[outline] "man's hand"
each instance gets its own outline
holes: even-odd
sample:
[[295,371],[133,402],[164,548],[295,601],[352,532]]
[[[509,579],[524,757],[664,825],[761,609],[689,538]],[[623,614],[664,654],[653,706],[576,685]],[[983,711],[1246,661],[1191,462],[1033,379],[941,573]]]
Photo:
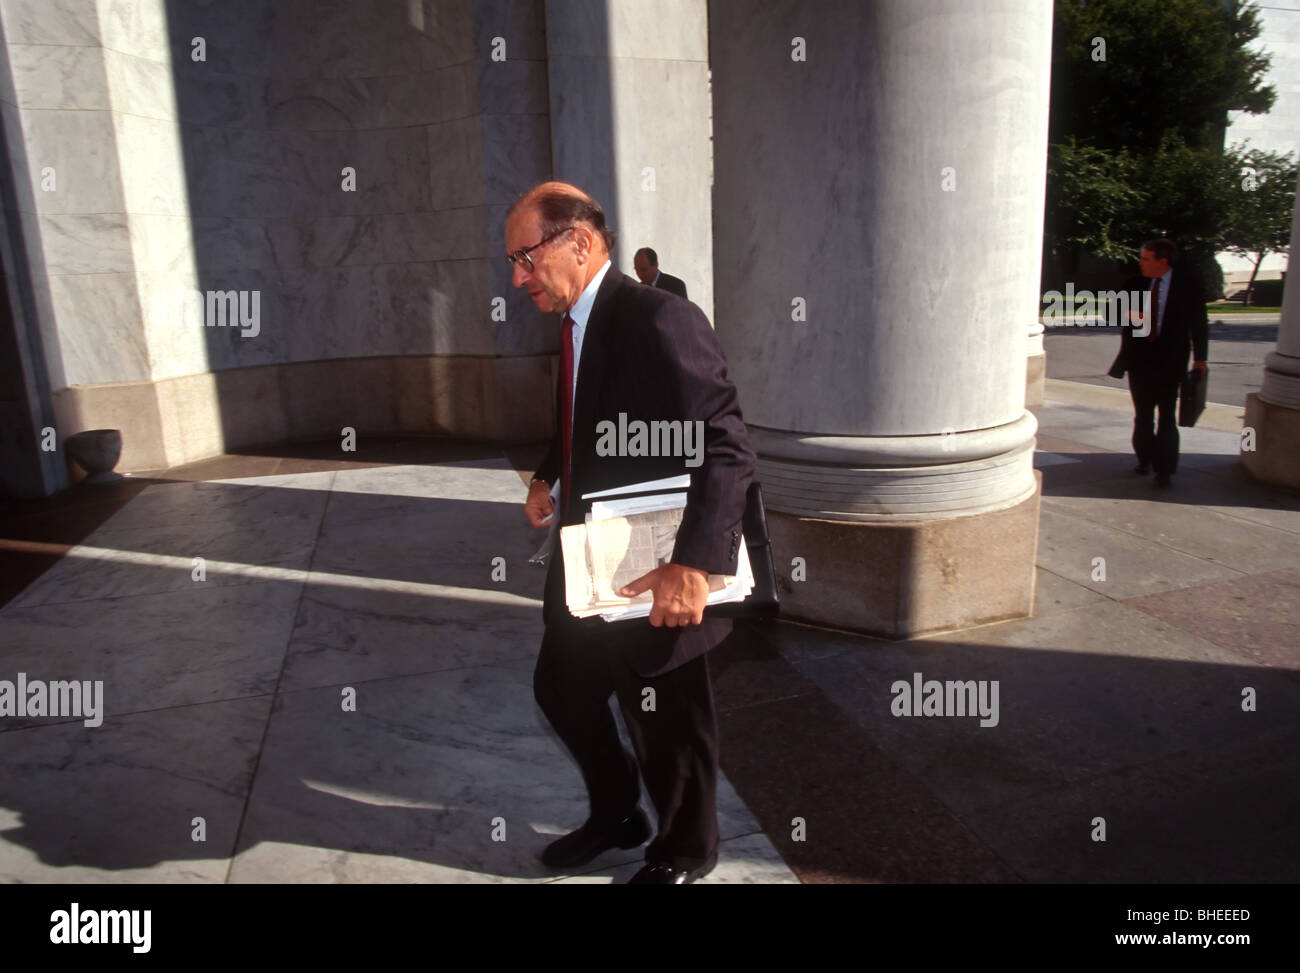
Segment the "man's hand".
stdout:
[[1203,378],[1207,375],[1207,363],[1204,361],[1197,361],[1193,363],[1193,368],[1201,373]]
[[701,624],[708,593],[707,573],[698,569],[672,563],[668,563],[633,581],[620,590],[620,595],[630,597],[648,590],[653,591],[654,601],[649,618],[651,625],[674,627]]
[[553,512],[553,504],[550,497],[550,487],[543,481],[539,480],[531,483],[525,505],[525,512],[530,523],[535,527],[542,527],[547,526],[547,519]]

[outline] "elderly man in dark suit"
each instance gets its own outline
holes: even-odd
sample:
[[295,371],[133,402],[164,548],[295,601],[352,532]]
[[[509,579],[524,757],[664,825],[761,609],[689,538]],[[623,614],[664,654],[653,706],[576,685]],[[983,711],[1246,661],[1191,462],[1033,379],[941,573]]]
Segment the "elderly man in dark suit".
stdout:
[[[1109,373],[1118,378],[1127,370],[1135,414],[1132,444],[1138,460],[1133,472],[1144,476],[1154,469],[1157,486],[1168,487],[1177,468],[1179,449],[1177,406],[1180,384],[1187,371],[1189,353],[1194,353],[1194,365],[1205,378],[1208,338],[1208,317],[1200,284],[1191,266],[1177,265],[1178,251],[1172,241],[1163,238],[1149,241],[1141,246],[1139,263],[1142,277],[1134,280],[1140,288],[1143,279],[1149,280],[1150,313],[1140,320],[1146,334],[1140,334],[1131,327],[1123,328],[1121,349]],[[1158,427],[1152,429],[1158,411]]]
[[[530,190],[508,212],[505,241],[516,287],[525,287],[541,311],[562,313],[561,374],[556,406],[556,436],[529,489],[524,512],[536,528],[557,515],[563,525],[582,523],[590,508],[586,493],[689,472],[688,498],[671,560],[628,586],[623,593],[654,592],[650,618],[607,623],[597,618],[577,620],[566,609],[562,550],[557,545],[545,584],[545,630],[534,675],[534,698],[580,767],[590,800],[590,816],[581,827],[549,845],[541,857],[552,868],[575,868],[611,847],[634,848],[651,836],[648,821],[639,809],[638,764],[658,816],[658,833],[646,851],[646,864],[631,881],[638,884],[686,884],[707,873],[716,863],[718,840],[716,797],[718,754],[716,721],[705,653],[730,632],[730,621],[704,616],[708,573],[736,574],[745,498],[755,461],[721,348],[700,308],[633,281],[610,264],[612,239],[599,204],[572,185],[550,182]],[[698,457],[644,456],[598,448],[598,422],[698,421],[702,444]],[[632,741],[636,759],[622,747],[608,702],[616,694]],[[554,510],[549,492],[557,477],[561,480],[560,505]]]
[[687,299],[687,291],[685,283],[680,278],[661,272],[658,267],[657,253],[649,247],[643,247],[634,254],[634,269],[638,278],[646,285],[657,287]]

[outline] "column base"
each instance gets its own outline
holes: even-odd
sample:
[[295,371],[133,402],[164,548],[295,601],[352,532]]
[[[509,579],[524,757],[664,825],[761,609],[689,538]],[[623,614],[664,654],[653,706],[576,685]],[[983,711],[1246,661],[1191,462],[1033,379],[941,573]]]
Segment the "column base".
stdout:
[[1026,408],[1042,406],[1045,400],[1046,357],[1044,353],[1027,356],[1026,395]]
[[[1042,474],[1034,471],[1037,487],[1031,496],[1014,506],[986,513],[921,521],[856,523],[806,518],[768,510],[768,520],[782,601],[781,617],[896,639],[1032,614]],[[792,558],[804,558],[804,580],[793,580]]]
[[1241,462],[1252,477],[1266,483],[1293,488],[1300,487],[1300,410],[1265,402],[1256,392],[1247,395],[1244,426],[1255,429],[1255,450],[1240,452]]

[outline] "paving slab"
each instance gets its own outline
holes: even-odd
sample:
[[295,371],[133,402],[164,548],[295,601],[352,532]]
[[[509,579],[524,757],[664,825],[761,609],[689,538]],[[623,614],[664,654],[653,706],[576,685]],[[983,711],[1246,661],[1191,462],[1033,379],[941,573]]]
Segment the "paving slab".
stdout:
[[329,496],[335,472],[322,472],[292,477],[274,476],[228,480],[173,482],[149,485],[136,497],[142,502],[129,504],[113,516],[112,529],[116,532],[165,527],[183,527],[199,524],[222,525],[232,530],[246,530],[250,524],[281,521],[285,518],[304,518],[318,524]]
[[1041,566],[1036,568],[1036,574],[1034,604],[1034,617],[1039,617],[1073,609],[1105,600],[1106,596],[1077,582],[1067,579]]
[[[1180,552],[1245,573],[1263,572],[1300,564],[1300,533],[1261,525],[1207,508],[1188,509],[1185,505],[1164,503],[1155,493],[1146,496],[1121,499],[1105,495],[1042,498],[1043,509],[1051,513],[1089,521],[1149,542],[1153,552]],[[1063,521],[1053,521],[1048,530],[1061,526]],[[1295,514],[1294,525],[1300,529],[1300,514]]]
[[1149,540],[1123,529],[1061,511],[1047,504],[1045,497],[1039,527],[1038,564],[1059,576],[1111,598],[1123,599],[1216,580],[1241,577],[1243,573],[1223,564],[1215,563]]
[[[104,709],[108,717],[191,704],[269,695],[275,691],[300,598],[301,584],[270,582],[220,586],[191,585],[190,590],[8,608],[0,613],[0,641],[3,663],[0,679],[14,680],[20,671],[34,680],[102,680]],[[9,717],[0,722],[0,735],[19,727],[48,721]]]
[[[540,882],[556,878],[537,858],[547,843],[585,821],[588,808],[581,776],[533,703],[531,669],[478,666],[422,675],[372,681],[356,686],[356,712],[342,710],[342,687],[283,693],[277,699],[230,878],[237,882]],[[723,839],[754,833],[759,827],[732,789],[719,787],[719,828]],[[636,859],[626,852],[612,851],[594,861],[594,869]]]
[[[98,729],[68,723],[0,733],[0,817],[0,881],[34,883],[225,882],[271,702],[270,696],[109,717]],[[203,818],[204,840],[195,841],[196,818]]]
[[[1227,742],[1293,722],[1300,707],[1300,687],[1287,673],[1254,665],[1235,653],[1123,604],[1107,602],[1041,618],[993,625],[814,659],[791,656],[792,663],[866,732],[872,743],[928,786],[959,816],[1014,799],[1023,800],[1067,783],[1181,752],[1193,741]],[[978,716],[898,716],[894,710],[896,683],[910,684],[918,672],[923,680],[998,683],[996,725],[984,725]],[[1269,713],[1242,714],[1241,688],[1248,685],[1279,700]],[[804,633],[781,631],[781,646],[800,639]]]
[[540,601],[487,601],[466,599],[453,590],[438,591],[422,585],[399,587],[392,581],[383,586],[353,588],[319,583],[315,574],[298,604],[296,621],[288,647],[281,689],[288,691],[480,665],[534,666],[543,630]]
[[[121,596],[192,591],[200,583],[210,586],[244,585],[256,580],[299,579],[311,562],[320,519],[304,515],[274,519],[270,527],[255,524],[238,526],[213,522],[119,530],[111,519],[74,548],[9,603],[13,607],[61,604]],[[196,581],[196,558],[203,558],[203,581]]]
[[1278,669],[1300,678],[1300,568],[1284,570],[1132,599],[1125,604],[1223,647],[1249,661]]
[[[1295,746],[1300,727],[1293,724],[1218,746],[1204,742],[1159,760],[1065,786],[1021,802],[985,808],[965,818],[970,827],[1004,856],[1028,881],[1060,883],[1204,883],[1221,884],[1294,883],[1300,880],[1300,822],[1294,812],[1300,804],[1300,767]],[[1105,822],[1104,841],[1095,840],[1098,817]]]
[[931,781],[918,776],[875,742],[828,692],[792,668],[790,683],[808,682],[808,689],[788,697],[724,710],[720,715],[723,768],[741,791],[777,850],[803,882],[830,883],[928,882],[1018,882],[1020,877],[982,840],[970,831],[934,791]]
[[[507,592],[520,596],[539,597],[544,586],[544,573],[527,563],[545,536],[528,525],[519,502],[353,495],[340,502],[332,499],[317,537],[312,566],[313,571],[362,578],[374,583],[389,580]],[[500,565],[505,567],[505,580],[493,581],[493,573]]]

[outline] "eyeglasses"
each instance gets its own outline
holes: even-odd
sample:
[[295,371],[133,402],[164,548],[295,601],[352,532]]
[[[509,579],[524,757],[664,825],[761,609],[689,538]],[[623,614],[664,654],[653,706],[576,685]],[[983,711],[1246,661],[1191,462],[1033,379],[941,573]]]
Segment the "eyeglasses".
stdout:
[[512,266],[523,265],[528,273],[533,273],[535,268],[529,253],[569,231],[576,228],[575,226],[568,226],[553,233],[546,237],[537,244],[508,254],[506,258]]

